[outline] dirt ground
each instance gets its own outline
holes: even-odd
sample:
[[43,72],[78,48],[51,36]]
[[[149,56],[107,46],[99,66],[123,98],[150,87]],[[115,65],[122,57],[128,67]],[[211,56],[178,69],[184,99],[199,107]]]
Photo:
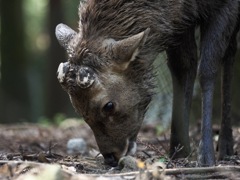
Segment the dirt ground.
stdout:
[[[125,159],[122,164],[115,168],[105,165],[102,157],[99,153],[92,133],[89,127],[84,123],[80,121],[72,119],[68,119],[57,126],[47,126],[32,124],[0,125],[0,179],[80,179],[132,179],[227,179],[240,179],[240,156],[238,155],[240,151],[240,128],[234,128],[233,132],[235,144],[234,149],[235,155],[227,158],[223,161],[217,161],[215,167],[206,168],[199,168],[196,159],[197,148],[199,139],[199,127],[191,128],[190,132],[192,152],[188,158],[172,160],[172,157],[168,157],[169,132],[159,133],[156,125],[144,125],[141,130],[138,137],[138,147],[136,155],[134,158]],[[73,138],[83,138],[87,144],[87,150],[82,154],[75,154],[69,155],[67,152],[67,144],[68,140]],[[214,126],[214,141],[216,147],[219,130],[219,126]],[[181,147],[177,147],[176,152],[181,150]]]

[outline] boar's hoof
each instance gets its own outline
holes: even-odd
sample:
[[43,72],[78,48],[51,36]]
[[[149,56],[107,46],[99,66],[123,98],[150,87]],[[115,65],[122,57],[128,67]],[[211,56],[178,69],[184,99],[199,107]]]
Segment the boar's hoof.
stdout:
[[110,165],[108,166],[116,167],[118,165],[118,161],[117,160],[112,153],[108,153],[110,154],[105,154],[103,155],[105,164]]
[[60,83],[63,83],[65,78],[65,75],[69,68],[69,63],[67,62],[63,63],[60,63],[60,64],[57,71],[57,77]]

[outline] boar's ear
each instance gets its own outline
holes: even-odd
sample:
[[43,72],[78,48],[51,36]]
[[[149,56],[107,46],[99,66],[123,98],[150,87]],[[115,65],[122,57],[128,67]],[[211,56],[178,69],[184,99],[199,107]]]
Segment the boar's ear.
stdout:
[[67,51],[68,45],[70,41],[77,33],[69,27],[67,25],[63,24],[59,24],[59,26],[58,24],[55,30],[55,33],[56,37],[62,47],[63,46]]
[[115,42],[112,47],[114,58],[115,58],[118,65],[120,65],[121,69],[123,70],[127,69],[131,61],[134,61],[139,52],[139,50],[144,44],[146,40],[150,30],[149,28],[144,31],[135,35],[132,36],[125,39],[121,40]]

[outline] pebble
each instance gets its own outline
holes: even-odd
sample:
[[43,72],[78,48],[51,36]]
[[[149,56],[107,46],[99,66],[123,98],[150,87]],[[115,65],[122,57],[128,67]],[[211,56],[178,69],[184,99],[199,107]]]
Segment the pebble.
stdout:
[[131,156],[125,156],[120,159],[118,164],[120,169],[121,169],[121,173],[126,172],[134,171],[138,170],[138,168],[137,163],[135,158]]
[[83,154],[87,152],[87,145],[86,141],[82,138],[73,138],[75,139],[70,139],[67,144],[67,153],[72,155],[75,154]]

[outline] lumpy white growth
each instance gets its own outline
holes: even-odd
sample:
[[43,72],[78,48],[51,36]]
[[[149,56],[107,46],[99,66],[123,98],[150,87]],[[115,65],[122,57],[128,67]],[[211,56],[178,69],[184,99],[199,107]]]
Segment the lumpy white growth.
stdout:
[[88,77],[84,77],[82,82],[81,83],[81,84],[86,85],[88,83],[89,79],[89,72],[87,76]]
[[93,84],[94,80],[95,79],[91,77],[93,76],[89,73],[87,73],[87,76],[83,77],[82,81],[80,77],[78,77],[78,83],[80,86],[80,87],[84,88],[88,88],[89,87]]
[[60,83],[63,83],[64,79],[65,79],[65,75],[68,70],[69,66],[69,63],[67,62],[63,63],[60,63],[59,68],[58,66],[57,77]]
[[65,74],[63,69],[64,67],[64,63],[60,63],[60,64],[57,71],[58,72],[58,76],[57,77],[60,83],[62,83],[64,80]]

